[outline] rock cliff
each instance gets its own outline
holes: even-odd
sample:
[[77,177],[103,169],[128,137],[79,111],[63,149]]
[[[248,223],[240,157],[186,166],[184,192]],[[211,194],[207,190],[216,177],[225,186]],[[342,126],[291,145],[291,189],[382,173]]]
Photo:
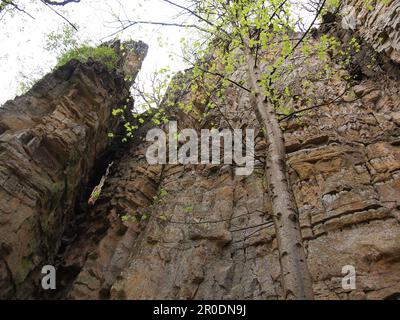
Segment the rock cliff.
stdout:
[[130,95],[129,90],[130,84],[123,79],[128,75],[135,78],[148,47],[140,42],[126,44],[127,53],[124,57],[120,54],[116,68],[110,72],[99,62],[91,61],[83,63],[74,60],[59,68],[39,81],[27,94],[7,102],[0,110],[0,288],[0,296],[23,298],[35,296],[40,285],[39,276],[43,265],[54,264],[60,251],[70,241],[74,239],[76,230],[85,219],[86,212],[79,204],[88,193],[90,186],[107,157],[112,151],[113,144],[106,134],[117,129],[119,122],[112,114],[112,109],[125,104]]
[[[83,64],[73,61],[46,77],[26,95],[6,104],[0,112],[0,178],[0,239],[1,297],[51,297],[37,290],[40,268],[44,263],[57,265],[59,288],[56,296],[71,299],[281,299],[280,269],[274,226],[271,222],[268,195],[264,193],[263,160],[265,145],[254,115],[249,112],[251,102],[248,94],[231,85],[221,114],[214,112],[203,122],[196,121],[196,114],[187,114],[172,108],[170,116],[177,120],[180,128],[210,128],[210,118],[216,127],[256,128],[256,166],[252,175],[245,177],[235,176],[230,165],[167,165],[151,166],[146,162],[143,135],[152,124],[146,123],[130,146],[120,150],[118,143],[108,143],[106,133],[118,127],[118,121],[110,116],[112,108],[121,104],[130,94],[120,72],[109,72],[96,62]],[[362,49],[355,62],[357,71],[340,69],[341,74],[357,73],[356,82],[346,95],[342,94],[348,83],[342,78],[316,84],[317,90],[333,96],[344,96],[339,102],[323,106],[299,118],[293,117],[283,121],[290,179],[300,211],[300,221],[316,299],[391,299],[400,297],[400,91],[399,48],[398,26],[400,1],[394,0],[368,11],[360,1],[347,1],[340,15],[335,15],[323,30],[344,39],[355,36],[362,40]],[[84,204],[109,162],[113,162],[99,198],[91,208]],[[354,266],[357,274],[355,291],[342,289],[342,268],[347,265]],[[372,53],[376,54],[377,66],[372,72],[365,64]],[[141,45],[134,64],[136,72],[145,51]],[[122,221],[121,216],[135,216],[135,221]]]
[[[364,78],[349,93],[360,98],[321,108],[315,113],[287,123],[285,137],[290,169],[289,175],[300,212],[302,233],[306,243],[308,263],[313,277],[315,299],[383,299],[395,296],[399,291],[400,276],[399,175],[399,123],[397,119],[399,104],[398,78],[385,77],[372,79]],[[132,248],[124,270],[110,290],[113,299],[143,299],[147,298],[174,299],[279,299],[281,295],[280,272],[275,232],[269,216],[268,196],[263,193],[263,168],[260,162],[250,177],[236,177],[231,166],[164,166],[159,189],[164,191],[163,199],[144,211],[152,217],[141,232]],[[250,103],[248,97],[232,88],[228,104],[231,125],[238,127],[256,122],[247,111]],[[342,268],[347,265],[355,266],[357,274],[357,290],[342,289]],[[265,147],[260,136],[257,138],[256,157],[262,158]],[[338,96],[345,85],[337,81],[333,87]],[[224,128],[226,123],[214,120],[219,128]],[[170,220],[162,221],[158,216],[167,216]],[[183,128],[186,120],[180,119]]]
[[391,0],[390,1],[382,0],[376,2],[361,0],[348,0],[344,2],[344,7],[342,10],[342,18],[340,22],[340,27],[345,30],[349,30],[360,36],[374,48],[377,52],[384,53],[395,62],[400,63],[400,33],[399,29],[400,19],[399,14],[400,2]]

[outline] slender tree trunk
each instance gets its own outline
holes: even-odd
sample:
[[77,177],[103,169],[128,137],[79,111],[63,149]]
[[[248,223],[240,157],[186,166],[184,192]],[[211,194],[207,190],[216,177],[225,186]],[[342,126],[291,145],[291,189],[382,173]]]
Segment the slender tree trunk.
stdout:
[[255,109],[262,126],[264,128],[268,146],[266,158],[266,174],[268,191],[272,203],[273,217],[278,245],[281,270],[282,281],[285,299],[313,299],[312,280],[308,269],[304,247],[300,228],[298,211],[287,176],[286,165],[286,154],[283,135],[272,104],[264,95],[259,85],[259,69],[255,65],[255,59],[249,49],[246,53],[246,59],[250,85],[252,90],[255,94]]

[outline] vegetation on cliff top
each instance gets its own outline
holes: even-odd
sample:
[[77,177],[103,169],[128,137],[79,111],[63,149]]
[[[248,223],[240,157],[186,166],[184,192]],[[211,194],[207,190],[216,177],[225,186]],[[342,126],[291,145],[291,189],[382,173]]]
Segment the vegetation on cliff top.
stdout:
[[59,67],[74,59],[84,63],[91,59],[102,63],[110,70],[116,67],[118,58],[114,49],[104,45],[97,46],[92,44],[90,40],[83,40],[77,37],[76,30],[68,25],[61,30],[52,32],[47,36],[46,43],[46,49],[57,57],[57,62],[56,67]]
[[79,47],[73,48],[69,50],[64,53],[58,58],[57,67],[61,66],[73,59],[75,59],[81,62],[86,62],[90,59],[101,62],[110,70],[116,67],[117,60],[117,56],[115,52],[112,48],[104,46],[94,47],[85,44]]

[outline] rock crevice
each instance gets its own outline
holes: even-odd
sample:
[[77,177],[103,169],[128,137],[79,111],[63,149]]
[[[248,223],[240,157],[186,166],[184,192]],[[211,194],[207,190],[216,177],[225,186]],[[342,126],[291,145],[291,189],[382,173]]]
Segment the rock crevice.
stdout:
[[115,69],[110,71],[99,62],[91,61],[84,63],[73,60],[43,78],[26,94],[4,104],[0,110],[0,230],[1,262],[0,297],[28,298],[40,294],[40,273],[42,266],[55,263],[57,252],[70,235],[68,235],[68,226],[82,218],[77,215],[81,195],[87,193],[88,183],[95,173],[96,160],[102,159],[110,150],[113,144],[106,135],[110,131],[117,130],[120,121],[112,115],[112,110],[123,103],[130,96],[129,86],[124,79],[126,71],[135,77],[148,48],[142,43],[132,43],[135,49],[140,47],[142,51],[129,51],[131,60],[120,59]]

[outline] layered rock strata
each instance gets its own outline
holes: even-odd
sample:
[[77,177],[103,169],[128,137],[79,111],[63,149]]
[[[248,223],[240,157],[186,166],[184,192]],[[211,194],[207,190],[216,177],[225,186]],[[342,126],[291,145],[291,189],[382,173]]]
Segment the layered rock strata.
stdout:
[[[131,42],[124,45],[125,55],[120,54],[114,69],[109,70],[99,62],[91,61],[84,63],[73,60],[43,78],[26,94],[4,104],[0,110],[0,296],[23,298],[35,296],[40,287],[40,271],[43,265],[54,264],[58,250],[63,242],[74,236],[66,233],[72,222],[77,223],[83,219],[79,205],[82,195],[86,194],[89,181],[95,176],[94,168],[108,151],[112,143],[106,133],[117,129],[120,120],[112,116],[112,110],[125,104],[130,95],[129,86],[136,75],[147,52],[147,46],[143,43]],[[118,48],[121,44],[117,42],[113,45]],[[127,76],[131,77],[128,82],[124,80]]]

